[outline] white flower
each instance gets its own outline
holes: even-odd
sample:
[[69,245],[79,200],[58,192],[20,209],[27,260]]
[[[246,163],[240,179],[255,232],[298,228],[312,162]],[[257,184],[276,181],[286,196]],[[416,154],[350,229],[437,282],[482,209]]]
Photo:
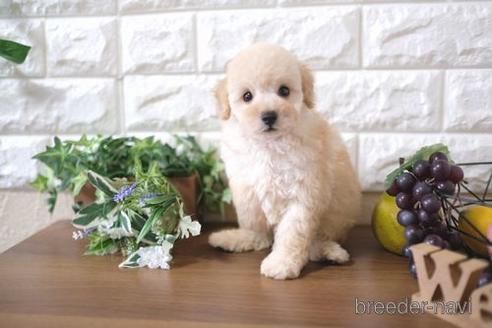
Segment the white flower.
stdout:
[[105,219],[100,220],[99,225],[99,227],[103,227],[108,229],[112,227],[117,220],[117,216],[115,215],[116,209],[113,209],[107,216]]
[[170,267],[169,263],[172,259],[170,252],[173,246],[170,242],[164,241],[162,245],[156,246],[142,247],[136,252],[140,256],[137,261],[137,262],[140,267],[148,266],[150,269],[159,268],[168,270]]
[[84,237],[82,232],[80,231],[73,231],[72,236],[73,239],[75,240],[82,239]]
[[117,227],[113,228],[113,226],[117,220],[117,218],[113,211],[108,215],[107,219],[102,220],[99,224],[97,228],[99,232],[108,235],[109,238],[114,239],[120,239],[124,237],[128,237],[134,235],[133,231],[128,231],[122,227]]
[[197,221],[192,221],[190,216],[184,216],[179,222],[177,230],[177,236],[180,238],[188,238],[190,234],[190,232],[192,236],[196,236],[200,234],[201,226],[199,222]]

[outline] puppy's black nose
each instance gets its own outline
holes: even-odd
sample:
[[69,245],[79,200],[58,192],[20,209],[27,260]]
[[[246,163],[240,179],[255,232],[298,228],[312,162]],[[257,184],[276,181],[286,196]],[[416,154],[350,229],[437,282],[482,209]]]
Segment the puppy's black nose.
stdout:
[[272,127],[276,121],[277,119],[277,113],[274,111],[266,111],[261,114],[261,119],[264,123],[266,125],[270,127]]

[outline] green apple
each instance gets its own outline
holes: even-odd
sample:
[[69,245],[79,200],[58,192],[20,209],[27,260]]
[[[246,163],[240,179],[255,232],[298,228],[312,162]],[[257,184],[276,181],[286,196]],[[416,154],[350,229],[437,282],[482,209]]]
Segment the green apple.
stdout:
[[404,236],[404,227],[399,224],[397,220],[397,215],[400,209],[396,206],[395,197],[393,197],[384,192],[380,197],[374,208],[372,216],[372,229],[375,236],[379,243],[388,251],[398,255],[402,255],[402,249],[406,243]]

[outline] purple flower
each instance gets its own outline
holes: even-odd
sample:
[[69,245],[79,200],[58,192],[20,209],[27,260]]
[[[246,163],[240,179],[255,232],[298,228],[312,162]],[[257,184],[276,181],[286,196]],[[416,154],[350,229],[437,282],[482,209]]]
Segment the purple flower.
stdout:
[[86,237],[96,230],[98,228],[94,227],[90,227],[92,228],[89,228],[85,230],[84,230],[83,234],[85,238]]
[[74,231],[72,235],[72,238],[75,240],[86,238],[88,236],[97,229],[94,227],[81,231],[79,229],[78,231]]
[[124,200],[124,199],[132,194],[136,186],[136,182],[135,182],[130,185],[125,186],[121,188],[119,192],[113,196],[113,201],[118,202],[120,202]]

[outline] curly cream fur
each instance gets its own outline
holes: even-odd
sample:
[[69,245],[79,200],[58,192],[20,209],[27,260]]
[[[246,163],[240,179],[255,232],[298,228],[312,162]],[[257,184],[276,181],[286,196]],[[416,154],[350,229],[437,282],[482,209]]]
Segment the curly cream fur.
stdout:
[[[239,252],[264,249],[272,246],[272,251],[261,263],[261,274],[276,279],[289,279],[298,277],[302,269],[308,261],[330,260],[340,263],[349,261],[349,255],[340,245],[359,216],[360,188],[346,149],[339,135],[314,108],[313,78],[309,70],[292,55],[281,47],[265,44],[256,44],[239,53],[227,66],[227,77],[218,84],[216,94],[221,110],[222,126],[221,155],[224,160],[235,207],[238,215],[239,228],[213,233],[208,240],[211,245],[230,251]],[[272,110],[279,113],[274,132],[266,132],[260,113]],[[279,97],[278,92],[279,85],[287,85],[291,91],[288,97]],[[254,95],[252,102],[245,102],[241,96],[248,90]]]

